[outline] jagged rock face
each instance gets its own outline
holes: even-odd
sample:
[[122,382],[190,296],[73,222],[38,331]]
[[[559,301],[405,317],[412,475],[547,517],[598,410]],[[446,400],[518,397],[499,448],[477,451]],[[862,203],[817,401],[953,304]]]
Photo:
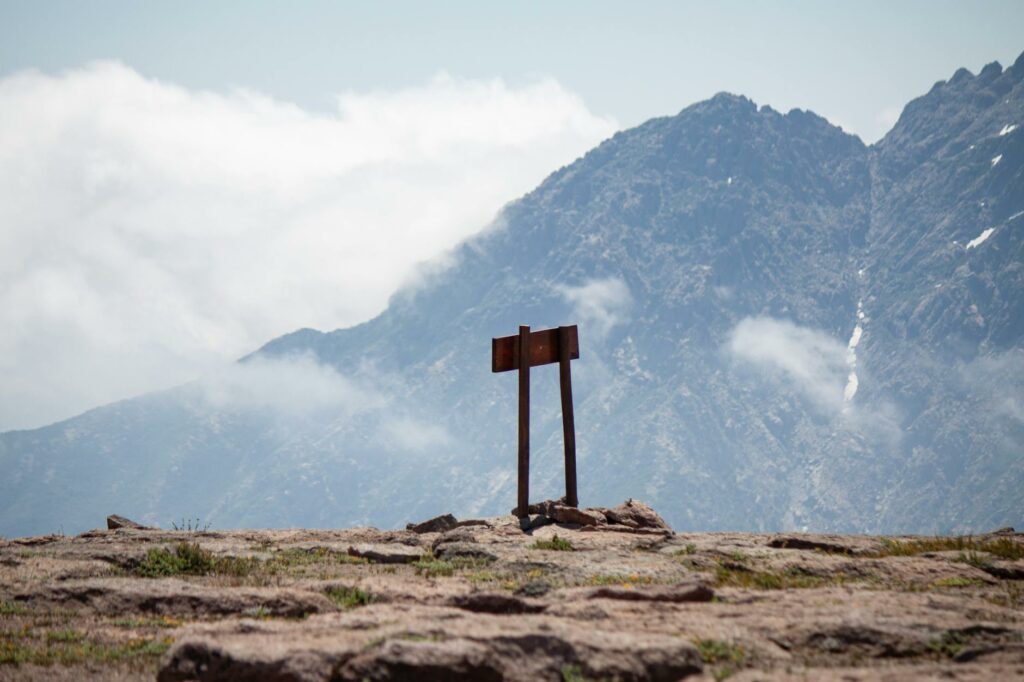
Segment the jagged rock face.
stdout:
[[[389,528],[444,512],[495,514],[515,501],[515,378],[489,374],[490,337],[511,334],[521,322],[537,328],[579,322],[582,358],[573,362],[581,503],[598,506],[636,495],[650,501],[676,529],[797,529],[928,532],[988,529],[1022,522],[1024,335],[1024,126],[1024,79],[1024,60],[1005,70],[994,64],[975,77],[963,71],[910,104],[891,133],[871,148],[810,112],[783,113],[725,94],[616,135],[506,208],[495,225],[457,250],[451,266],[396,294],[382,316],[356,327],[327,333],[304,330],[274,340],[258,353],[264,359],[310,354],[361,386],[372,386],[381,407],[293,414],[211,404],[196,385],[119,403],[51,427],[0,436],[0,531],[10,534],[82,528],[87,516],[112,505],[150,524],[198,514],[220,527],[373,524]],[[555,370],[541,367],[533,372],[533,498],[561,495],[561,435]],[[414,443],[394,437],[394,424],[428,426]]]

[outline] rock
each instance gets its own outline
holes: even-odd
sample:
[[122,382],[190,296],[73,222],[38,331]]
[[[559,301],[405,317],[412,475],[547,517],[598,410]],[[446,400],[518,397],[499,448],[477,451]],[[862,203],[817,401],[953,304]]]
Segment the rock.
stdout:
[[603,586],[590,591],[586,598],[593,599],[610,599],[632,601],[649,601],[679,603],[688,602],[704,602],[711,601],[714,596],[713,590],[702,582],[694,582],[669,585],[640,585],[628,587],[622,586]]
[[19,602],[52,608],[82,608],[105,615],[120,615],[134,613],[147,613],[180,616],[238,615],[252,609],[261,609],[268,615],[284,617],[300,617],[315,613],[335,611],[336,607],[323,595],[307,591],[287,588],[232,588],[207,586],[175,579],[140,579],[119,578],[107,579],[71,580],[17,594],[15,598]]
[[560,505],[554,505],[552,509],[552,517],[556,522],[561,523],[578,524],[584,526],[595,526],[607,523],[607,519],[603,513],[594,509],[582,509]]
[[365,544],[361,545],[350,546],[346,552],[351,556],[364,558],[374,563],[391,564],[401,564],[412,563],[419,560],[422,556],[422,552],[417,548],[404,545],[373,545]]
[[110,515],[106,518],[107,528],[110,530],[120,529],[124,528],[142,530],[150,530],[150,528],[137,523],[125,517],[117,515]]
[[457,608],[411,604],[371,605],[345,613],[314,616],[302,622],[276,621],[195,625],[183,634],[163,658],[157,680],[164,682],[273,679],[280,680],[506,680],[510,682],[559,679],[568,669],[587,679],[675,680],[701,672],[703,666],[695,645],[676,634],[601,628],[610,621],[589,621],[585,628],[577,622],[538,614],[498,615]]
[[485,550],[479,544],[467,542],[452,542],[442,544],[437,547],[434,554],[439,558],[447,560],[455,558],[469,558],[489,562],[497,561],[497,556]]
[[448,600],[448,604],[457,608],[479,613],[511,614],[538,613],[544,611],[546,605],[527,602],[519,597],[500,592],[475,592],[470,594],[457,595]]
[[596,509],[581,509],[569,506],[559,501],[547,501],[531,506],[531,512],[543,515],[558,523],[575,524],[583,526],[592,526],[604,524],[607,520],[602,512]]
[[441,532],[453,529],[458,525],[458,520],[450,513],[435,517],[417,524],[407,524],[406,529],[417,533]]
[[1007,561],[1005,560],[993,560],[982,564],[978,567],[990,575],[1000,579],[1019,581],[1024,580],[1024,560]]
[[519,522],[520,528],[524,531],[528,531],[547,525],[554,523],[554,521],[548,516],[541,514],[531,514],[531,515],[519,518]]
[[769,540],[768,546],[774,548],[805,550],[815,550],[838,554],[855,554],[859,548],[851,544],[840,541],[829,536],[786,534],[788,535],[777,535]]
[[457,527],[477,526],[492,527],[492,524],[488,521],[484,519],[467,519],[465,520],[461,520],[456,523]]
[[665,530],[672,531],[671,527],[648,505],[642,502],[631,499],[621,505],[612,509],[595,509],[604,515],[609,523],[624,525],[634,528]]
[[467,528],[456,528],[440,535],[432,544],[432,549],[436,551],[442,544],[459,542],[468,543],[473,543],[477,542],[477,536],[473,531]]
[[519,596],[534,597],[542,597],[548,593],[552,588],[548,582],[541,580],[534,580],[526,582],[513,593]]

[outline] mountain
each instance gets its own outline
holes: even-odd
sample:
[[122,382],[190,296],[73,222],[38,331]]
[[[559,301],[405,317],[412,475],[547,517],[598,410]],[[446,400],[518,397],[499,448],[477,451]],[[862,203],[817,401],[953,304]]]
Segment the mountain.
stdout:
[[[870,147],[809,111],[779,112],[727,93],[616,135],[505,208],[494,223],[397,293],[381,316],[355,327],[325,333],[306,329],[275,339],[221,376],[103,407],[46,428],[0,434],[0,534],[80,531],[112,511],[166,526],[172,519],[199,516],[217,526],[392,526],[443,512],[473,515],[504,513],[515,504],[515,376],[490,373],[490,337],[513,334],[519,325],[580,324],[581,358],[573,363],[581,502],[606,505],[634,496],[653,503],[676,529],[803,529],[855,532],[957,532],[1024,524],[1024,252],[1024,54],[1008,69],[992,63],[975,76],[963,69],[908,105],[890,134]],[[555,369],[533,371],[533,499],[562,493],[561,432]]]

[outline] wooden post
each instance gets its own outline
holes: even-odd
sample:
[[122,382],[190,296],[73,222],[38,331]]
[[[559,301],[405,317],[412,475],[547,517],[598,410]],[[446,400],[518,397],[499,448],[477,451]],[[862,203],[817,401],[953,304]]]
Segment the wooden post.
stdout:
[[518,367],[519,373],[519,404],[518,449],[518,512],[520,517],[528,516],[529,498],[529,414],[530,392],[530,326],[520,325],[519,330]]
[[565,467],[566,501],[567,506],[578,507],[576,468],[576,451],[570,365],[570,328],[561,325],[558,329],[559,347],[559,365],[561,404],[562,411]]

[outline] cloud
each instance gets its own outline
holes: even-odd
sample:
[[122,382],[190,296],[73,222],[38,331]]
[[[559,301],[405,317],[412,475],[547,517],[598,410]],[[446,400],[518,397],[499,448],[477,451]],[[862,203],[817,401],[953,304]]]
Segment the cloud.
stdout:
[[0,79],[0,331],[0,430],[41,425],[104,402],[187,381],[253,349],[277,335],[302,327],[330,329],[354,324],[377,314],[415,266],[489,224],[502,204],[535,186],[544,175],[576,157],[616,130],[614,121],[593,115],[578,97],[549,78],[516,88],[497,80],[465,80],[442,74],[421,85],[401,90],[341,93],[334,113],[317,114],[245,89],[226,93],[195,91],[145,77],[119,63],[103,62],[55,75],[27,71]]
[[788,321],[765,317],[748,317],[739,322],[731,332],[727,344],[728,351],[736,358],[780,374],[824,412],[838,412],[844,407],[844,388],[847,382],[847,346],[824,332],[800,326]]
[[408,417],[386,418],[381,425],[380,431],[384,441],[402,450],[420,452],[445,446],[450,445],[453,440],[450,434],[442,424],[428,422]]
[[308,415],[320,412],[329,412],[334,416],[350,416],[356,413],[382,408],[388,403],[386,397],[375,388],[342,375],[330,366],[319,363],[312,354],[298,354],[284,357],[255,356],[245,362],[226,366],[200,380],[197,384],[205,401],[214,408],[237,410],[266,410],[285,415]]
[[977,358],[959,367],[959,375],[964,387],[968,389],[972,395],[980,399],[991,415],[1008,419],[1019,427],[1024,425],[1024,355],[1024,351],[1015,349]]
[[628,315],[633,302],[629,288],[622,279],[612,277],[601,279],[591,279],[576,287],[558,285],[556,289],[565,301],[572,305],[572,315],[586,328],[588,333],[592,333],[598,338],[605,338],[612,328],[628,321]]

